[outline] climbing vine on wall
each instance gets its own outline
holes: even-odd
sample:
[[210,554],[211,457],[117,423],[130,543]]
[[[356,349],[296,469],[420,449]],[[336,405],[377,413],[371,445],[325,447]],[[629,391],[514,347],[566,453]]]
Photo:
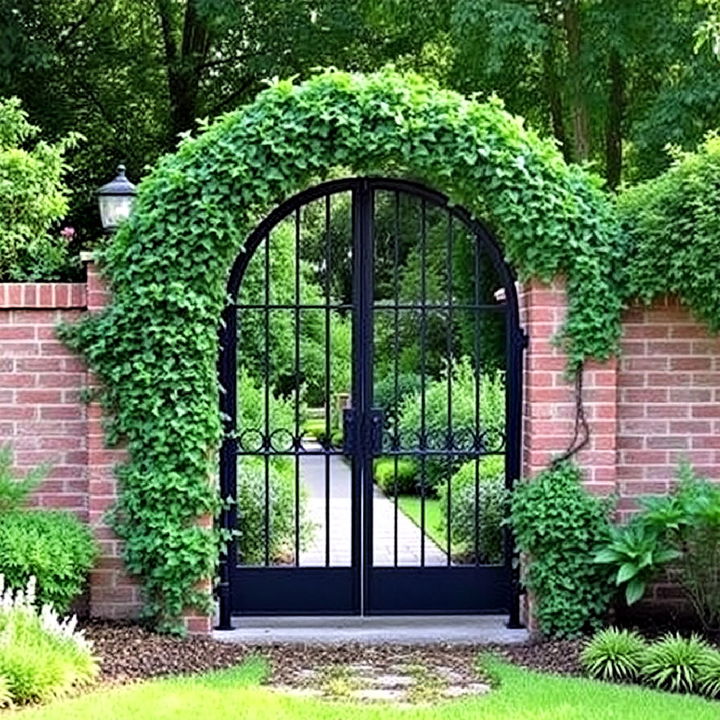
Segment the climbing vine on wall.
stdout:
[[217,512],[216,453],[221,437],[216,370],[218,320],[225,303],[228,270],[253,226],[273,206],[342,166],[357,175],[374,173],[414,178],[439,189],[483,220],[497,233],[508,260],[522,277],[533,276],[548,281],[560,274],[566,277],[570,309],[560,341],[569,355],[569,371],[577,371],[585,357],[607,358],[617,347],[621,302],[612,275],[618,271],[621,243],[614,210],[595,180],[581,169],[566,165],[554,145],[526,129],[495,100],[483,103],[443,89],[415,75],[402,75],[390,69],[369,76],[328,71],[298,85],[285,81],[274,83],[251,104],[223,117],[197,138],[184,140],[175,154],[164,158],[141,186],[135,211],[99,259],[114,293],[110,307],[65,330],[66,340],[83,353],[104,382],[104,403],[113,418],[114,436],[126,438],[130,460],[118,470],[121,488],[115,527],[125,542],[126,564],[143,582],[147,613],[160,629],[173,630],[184,607],[208,608],[210,598],[197,584],[214,572],[219,544],[214,531],[196,526],[196,517]]

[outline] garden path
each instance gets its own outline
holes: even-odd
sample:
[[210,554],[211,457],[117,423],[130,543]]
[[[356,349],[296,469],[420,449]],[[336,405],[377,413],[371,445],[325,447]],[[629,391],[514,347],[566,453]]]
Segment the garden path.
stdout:
[[[351,564],[351,472],[347,463],[339,456],[330,456],[330,511],[329,515],[330,553],[330,566],[346,566]],[[326,547],[325,460],[323,456],[311,455],[300,458],[300,471],[302,480],[309,494],[307,503],[309,520],[315,525],[312,541],[300,554],[300,566],[325,566]],[[425,542],[425,564],[431,566],[444,565],[447,561],[446,553],[427,535],[423,536],[419,527],[398,509],[397,524],[398,566],[419,566],[421,562],[421,541]],[[394,562],[395,505],[378,487],[374,485],[373,502],[373,566],[392,566]]]

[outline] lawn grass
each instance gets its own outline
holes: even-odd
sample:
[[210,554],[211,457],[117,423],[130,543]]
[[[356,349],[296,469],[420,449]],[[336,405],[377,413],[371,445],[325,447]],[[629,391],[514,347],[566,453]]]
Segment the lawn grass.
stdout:
[[414,720],[648,720],[716,720],[720,715],[720,704],[695,697],[666,694],[642,688],[607,684],[594,681],[538,674],[493,661],[492,670],[499,686],[486,696],[451,701],[433,706],[398,707],[391,705],[365,705],[325,701],[286,695],[259,686],[266,672],[263,660],[253,660],[238,668],[204,676],[153,681],[137,685],[95,692],[81,697],[19,712],[15,716],[24,720],[192,720],[203,718],[210,720],[388,720],[392,718],[406,718]]
[[[425,533],[442,549],[447,549],[447,540],[446,531],[442,530],[442,518],[441,503],[439,499],[433,498],[425,498]],[[421,527],[421,497],[412,495],[398,495],[398,506],[401,511],[419,527]]]

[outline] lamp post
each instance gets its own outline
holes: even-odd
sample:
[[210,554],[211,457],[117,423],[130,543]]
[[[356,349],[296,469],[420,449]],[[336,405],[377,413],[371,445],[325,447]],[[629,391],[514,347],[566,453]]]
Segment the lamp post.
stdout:
[[125,173],[126,168],[122,164],[117,167],[117,176],[110,182],[99,188],[97,192],[101,221],[104,231],[109,234],[114,233],[121,223],[128,218],[132,210],[136,193],[136,186],[127,179]]

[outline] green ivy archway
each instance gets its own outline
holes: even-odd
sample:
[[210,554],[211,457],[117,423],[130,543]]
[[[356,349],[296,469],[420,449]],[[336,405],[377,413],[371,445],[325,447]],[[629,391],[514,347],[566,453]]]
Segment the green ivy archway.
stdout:
[[249,231],[276,204],[341,167],[355,174],[378,174],[411,177],[438,189],[488,224],[503,244],[506,256],[521,276],[549,280],[561,273],[567,280],[570,310],[561,339],[574,372],[586,357],[604,358],[616,350],[621,302],[612,277],[619,264],[620,244],[614,211],[594,179],[579,168],[566,165],[553,143],[526,129],[495,100],[483,103],[442,89],[420,77],[387,70],[366,76],[330,70],[298,85],[286,80],[272,85],[251,104],[221,118],[198,137],[185,139],[141,184],[134,213],[99,258],[114,295],[109,308],[64,331],[69,343],[82,352],[104,383],[103,401],[113,420],[111,435],[126,439],[130,460],[117,470],[122,490],[115,513],[115,527],[125,542],[126,566],[143,580],[147,612],[161,629],[175,628],[184,607],[208,608],[210,598],[197,585],[215,571],[219,540],[212,530],[198,527],[197,517],[218,511],[215,471],[221,428],[217,402],[217,325],[226,300],[226,276]]

